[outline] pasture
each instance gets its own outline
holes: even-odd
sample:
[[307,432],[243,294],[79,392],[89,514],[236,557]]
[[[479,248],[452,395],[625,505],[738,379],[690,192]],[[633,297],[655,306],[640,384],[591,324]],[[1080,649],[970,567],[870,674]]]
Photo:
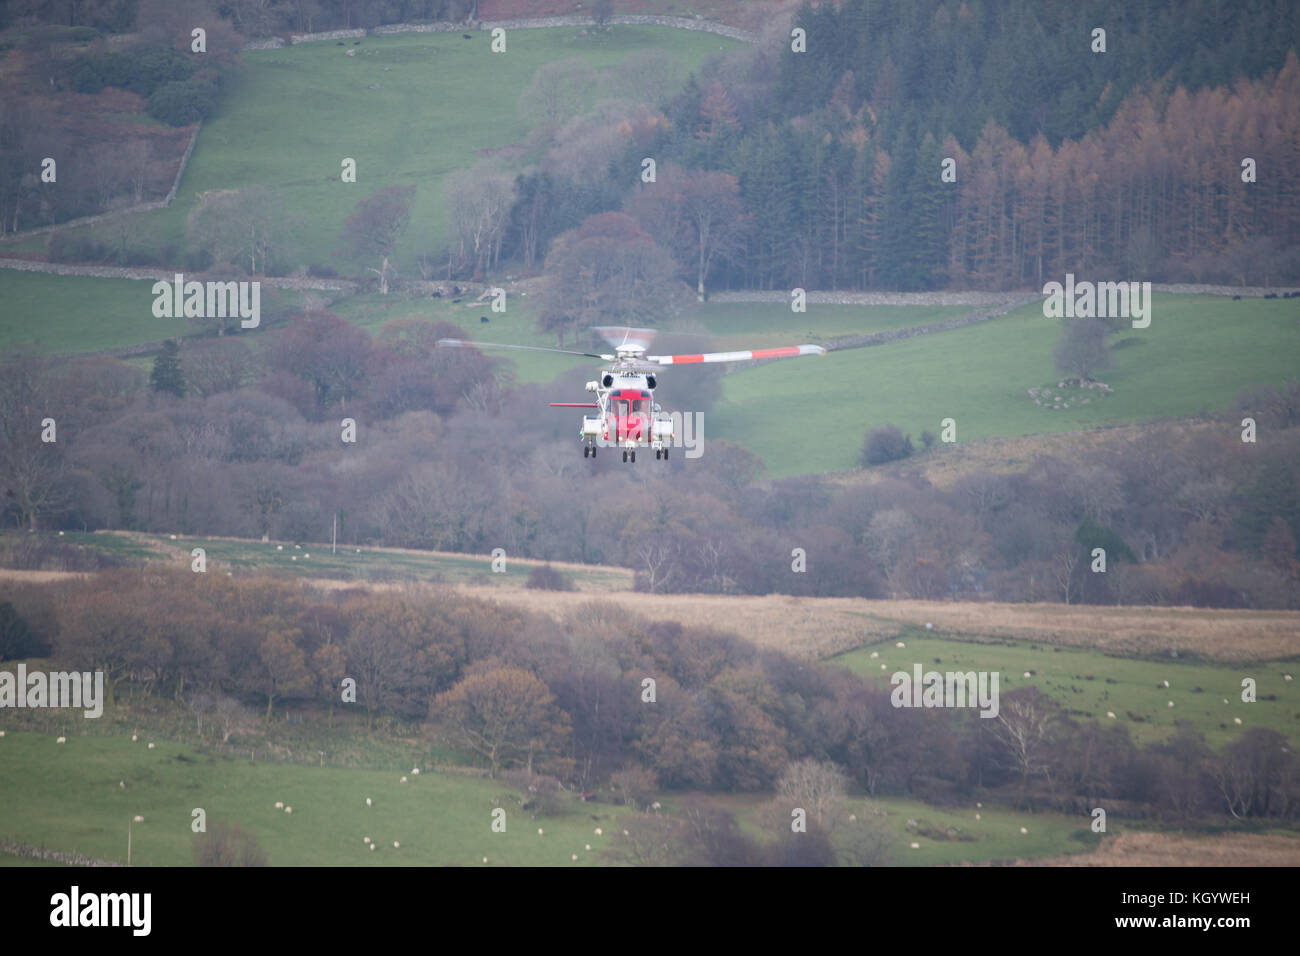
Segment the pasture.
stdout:
[[[266,572],[308,578],[377,583],[392,582],[418,582],[460,584],[497,588],[522,587],[531,569],[549,562],[509,557],[503,572],[493,572],[491,556],[390,548],[340,546],[333,554],[329,542],[302,544],[195,536],[172,539],[169,535],[106,531],[91,533],[69,532],[57,540],[62,544],[89,548],[133,562],[145,559],[187,568],[192,563],[191,548],[204,548],[208,571]],[[610,566],[589,566],[550,561],[551,566],[572,577],[579,594],[588,591],[628,590],[632,585],[633,571]]]
[[[879,690],[890,690],[889,675],[901,669],[910,675],[918,662],[926,672],[999,672],[999,694],[1032,685],[1055,699],[1073,720],[1111,722],[1106,713],[1115,713],[1114,721],[1127,726],[1133,738],[1141,743],[1164,738],[1185,723],[1197,729],[1217,749],[1253,727],[1265,727],[1300,741],[1300,692],[1295,681],[1286,681],[1283,675],[1294,674],[1300,661],[1264,661],[1237,666],[1185,659],[1155,660],[1111,655],[1092,649],[1007,640],[982,643],[924,636],[913,629],[905,634],[902,649],[893,641],[875,642],[830,660],[874,680]],[[1242,678],[1255,678],[1257,700],[1253,703],[1242,702]]]
[[[187,220],[201,194],[265,184],[273,190],[289,216],[298,219],[292,234],[299,262],[331,265],[350,275],[375,263],[355,261],[338,249],[341,227],[357,201],[384,187],[415,184],[417,189],[409,226],[393,258],[402,276],[418,276],[417,256],[442,247],[449,237],[442,188],[446,177],[501,149],[520,145],[529,131],[530,117],[519,117],[518,100],[539,67],[553,61],[580,57],[597,70],[612,70],[630,52],[659,47],[678,56],[681,83],[710,55],[738,46],[737,42],[708,33],[647,26],[620,26],[607,34],[582,36],[573,28],[511,30],[505,54],[492,54],[490,34],[479,32],[466,42],[459,33],[413,33],[348,40],[345,48],[329,40],[242,54],[243,66],[218,114],[205,124],[172,206],[140,216],[154,244],[183,243]],[[357,182],[344,184],[340,177],[342,159],[356,160]],[[506,171],[518,171],[524,158],[520,153]],[[616,77],[603,80],[601,91],[612,91]]]
[[[606,803],[574,803],[564,813],[536,817],[518,808],[507,783],[429,768],[426,749],[412,743],[408,762],[394,757],[391,770],[372,770],[260,762],[217,755],[162,739],[149,751],[146,737],[70,735],[62,746],[49,734],[10,731],[0,742],[0,804],[7,810],[0,820],[0,839],[125,862],[128,819],[143,816],[132,828],[132,864],[146,866],[190,865],[192,809],[203,808],[210,824],[218,819],[237,824],[256,838],[273,866],[468,865],[523,865],[568,866],[613,863],[620,832],[636,812]],[[912,865],[1021,858],[1072,853],[1087,847],[1075,835],[1087,822],[1060,814],[1025,814],[990,806],[976,822],[973,809],[938,809],[911,800],[850,797],[841,811],[864,820],[880,819],[892,864]],[[663,811],[671,814],[699,802],[734,812],[750,832],[755,832],[761,801],[752,796],[665,794]],[[492,810],[506,809],[506,832],[491,832]],[[38,864],[13,855],[0,855],[0,866]],[[291,815],[275,808],[276,801],[293,808]],[[416,764],[426,767],[418,776],[408,772]],[[366,835],[379,847],[368,849]]]
[[[1300,306],[1293,301],[1155,294],[1150,328],[1121,331],[1113,340],[1131,342],[1114,350],[1113,368],[1096,376],[1114,388],[1112,396],[1078,394],[1090,402],[1059,410],[1036,406],[1027,389],[1057,383],[1052,360],[1061,322],[1045,318],[1037,302],[988,322],[868,348],[838,351],[816,359],[772,363],[731,373],[724,382],[724,399],[711,414],[710,433],[740,443],[762,458],[772,477],[854,469],[867,430],[893,423],[917,440],[924,429],[938,435],[942,418],[954,418],[958,442],[1095,428],[1099,425],[1188,416],[1228,406],[1244,386],[1293,378],[1300,363]],[[811,327],[819,321],[816,306],[793,327]]]
[[[140,280],[43,274],[0,269],[0,301],[5,305],[0,324],[0,350],[28,349],[43,354],[76,354],[147,343],[193,334],[197,320],[153,316],[153,280]],[[301,301],[299,293],[262,286],[260,304],[262,326],[266,326],[275,314],[291,309]],[[247,341],[257,342],[257,335],[250,335]]]

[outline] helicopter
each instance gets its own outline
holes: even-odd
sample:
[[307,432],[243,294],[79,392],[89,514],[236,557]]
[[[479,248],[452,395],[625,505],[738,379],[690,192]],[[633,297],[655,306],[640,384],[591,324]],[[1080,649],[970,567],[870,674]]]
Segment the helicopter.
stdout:
[[594,331],[614,348],[614,352],[605,354],[539,347],[440,338],[436,344],[440,347],[463,347],[537,351],[572,355],[601,360],[607,364],[601,368],[600,378],[586,383],[585,390],[594,394],[595,402],[551,402],[550,407],[596,409],[596,414],[583,416],[578,436],[583,445],[583,456],[594,458],[600,446],[621,448],[623,462],[635,462],[637,448],[653,448],[656,459],[667,460],[675,436],[672,418],[653,400],[660,370],[666,366],[732,362],[826,354],[824,346],[807,344],[763,349],[680,355],[646,355],[656,331],[625,327],[593,327]]

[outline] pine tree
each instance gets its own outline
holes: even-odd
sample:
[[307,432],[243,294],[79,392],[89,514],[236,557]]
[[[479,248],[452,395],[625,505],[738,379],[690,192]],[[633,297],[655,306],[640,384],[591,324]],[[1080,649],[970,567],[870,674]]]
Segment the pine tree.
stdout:
[[173,340],[166,340],[155,359],[150,376],[150,386],[153,391],[169,393],[184,398],[187,388],[181,365],[179,345]]

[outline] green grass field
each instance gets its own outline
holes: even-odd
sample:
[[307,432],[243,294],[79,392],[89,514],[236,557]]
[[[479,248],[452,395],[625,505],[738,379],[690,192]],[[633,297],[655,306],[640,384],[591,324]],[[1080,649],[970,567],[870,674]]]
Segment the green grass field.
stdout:
[[[578,57],[598,70],[615,67],[632,50],[666,48],[680,59],[682,83],[710,55],[737,46],[737,42],[708,33],[647,26],[621,26],[605,34],[581,37],[575,28],[510,30],[505,54],[492,54],[486,32],[466,42],[459,33],[417,33],[364,38],[359,46],[326,41],[242,54],[243,67],[217,115],[205,123],[172,207],[141,215],[153,243],[181,242],[198,193],[261,184],[275,189],[287,212],[303,220],[294,233],[302,263],[329,264],[353,274],[374,263],[353,261],[338,250],[341,227],[357,201],[386,186],[417,185],[410,225],[393,259],[404,276],[417,276],[416,256],[443,245],[448,233],[441,185],[448,174],[475,164],[489,150],[520,143],[528,133],[529,118],[518,117],[518,98],[544,63]],[[357,182],[343,183],[339,175],[344,157],[357,161]]]
[[[1107,655],[1099,652],[1021,642],[980,643],[919,636],[914,631],[904,637],[905,648],[896,648],[894,640],[873,644],[830,659],[864,676],[873,677],[879,689],[890,690],[889,675],[902,669],[910,674],[916,662],[926,671],[998,671],[1000,695],[1024,686],[1035,686],[1055,699],[1076,719],[1108,721],[1107,712],[1116,713],[1115,721],[1126,725],[1134,739],[1143,743],[1164,738],[1185,721],[1204,734],[1211,747],[1221,747],[1251,727],[1270,727],[1294,741],[1300,739],[1300,695],[1295,682],[1284,681],[1283,674],[1294,674],[1298,662],[1271,662],[1233,667],[1186,661],[1155,661]],[[1241,702],[1243,677],[1255,678],[1257,701],[1252,703]]]
[[[193,333],[195,322],[181,318],[158,318],[153,315],[153,281],[74,276],[59,276],[0,269],[0,302],[4,303],[0,322],[0,351],[23,348],[42,353],[83,353],[162,340]],[[299,292],[262,287],[259,307],[264,326],[273,314],[292,307],[301,300]]]
[[[725,380],[724,397],[710,420],[710,435],[741,443],[763,459],[774,477],[854,468],[867,430],[893,423],[916,438],[923,429],[938,434],[942,418],[955,418],[958,441],[1085,429],[1105,424],[1184,416],[1227,407],[1245,385],[1294,378],[1300,365],[1300,306],[1289,300],[1231,300],[1224,297],[1155,295],[1150,328],[1120,332],[1115,339],[1136,338],[1138,342],[1115,350],[1113,368],[1097,376],[1114,388],[1115,394],[1061,411],[1035,406],[1026,389],[1057,382],[1052,356],[1059,334],[1059,321],[1045,318],[1036,303],[989,322],[869,348],[835,352],[821,358],[772,363],[732,374]],[[799,318],[800,328],[818,322],[816,309]]]
[[[484,865],[580,865],[613,862],[612,845],[632,812],[611,804],[575,802],[569,812],[535,819],[512,802],[511,789],[503,782],[428,770],[416,776],[408,773],[427,753],[412,745],[409,758],[384,771],[264,763],[216,756],[165,740],[149,751],[146,737],[70,735],[62,746],[49,734],[10,731],[0,741],[0,839],[125,862],[128,820],[139,814],[145,821],[131,826],[133,865],[187,865],[191,862],[192,810],[202,808],[208,821],[224,820],[238,824],[257,838],[272,865]],[[1087,822],[1058,814],[1023,814],[991,807],[976,821],[972,809],[938,809],[912,800],[850,798],[842,810],[868,820],[873,810],[883,810],[891,863],[909,865],[1035,857],[1084,850],[1076,834]],[[752,833],[760,800],[752,796],[672,794],[663,798],[667,814],[696,798],[734,812]],[[492,811],[499,806],[506,811],[506,832],[491,831]],[[16,856],[0,855],[0,866],[43,864]],[[292,808],[292,815],[274,808],[277,800]],[[366,835],[379,847],[368,850]]]
[[[508,558],[505,572],[493,573],[491,555],[475,556],[339,545],[337,553],[331,554],[329,542],[300,545],[195,536],[174,540],[167,535],[66,532],[60,543],[90,548],[135,562],[146,558],[189,567],[191,548],[203,547],[210,571],[233,569],[361,581],[406,580],[494,586],[518,586],[541,561]],[[631,585],[632,572],[613,568],[560,565],[582,590],[628,590]],[[154,542],[153,550],[141,542]]]

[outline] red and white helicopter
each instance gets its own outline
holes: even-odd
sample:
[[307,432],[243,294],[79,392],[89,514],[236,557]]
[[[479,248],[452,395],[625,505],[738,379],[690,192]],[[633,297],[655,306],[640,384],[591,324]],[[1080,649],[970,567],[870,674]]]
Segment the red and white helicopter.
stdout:
[[654,448],[656,459],[667,459],[675,436],[672,419],[654,400],[658,372],[663,366],[734,362],[825,354],[825,347],[810,344],[764,349],[681,355],[646,355],[647,350],[655,334],[654,330],[619,327],[595,327],[595,331],[616,350],[611,355],[548,348],[450,339],[438,339],[437,346],[507,349],[552,352],[603,360],[609,364],[602,368],[600,379],[586,383],[586,391],[595,393],[596,401],[584,403],[550,403],[551,407],[598,409],[597,414],[583,417],[579,433],[584,457],[595,457],[598,444],[621,448],[624,462],[635,462],[637,448]]

